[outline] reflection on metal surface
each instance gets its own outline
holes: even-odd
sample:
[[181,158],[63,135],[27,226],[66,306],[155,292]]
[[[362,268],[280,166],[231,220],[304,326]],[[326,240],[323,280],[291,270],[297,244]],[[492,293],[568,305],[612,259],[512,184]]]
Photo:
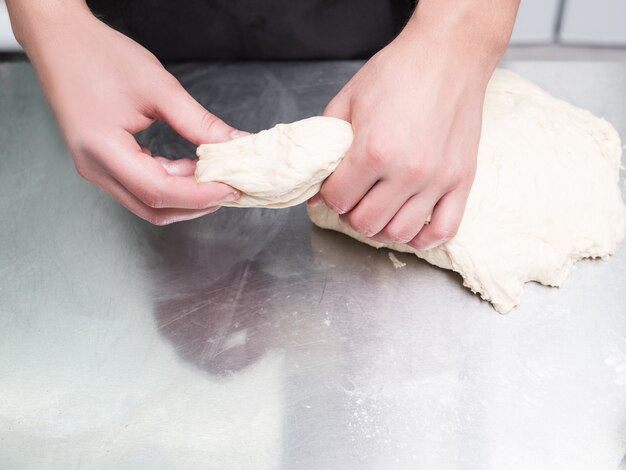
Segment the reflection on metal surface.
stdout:
[[[466,290],[456,274],[437,269],[411,257],[399,255],[406,266],[396,270],[385,252],[362,246],[341,235],[312,228],[303,207],[280,210],[225,209],[199,220],[159,228],[142,222],[75,175],[38,92],[32,70],[23,64],[0,67],[0,170],[0,280],[0,462],[8,468],[62,468],[371,469],[502,469],[615,469],[626,448],[626,252],[622,247],[610,262],[583,262],[560,290],[529,285],[522,306],[504,317]],[[355,63],[181,66],[173,70],[203,103],[234,124],[253,130],[315,114],[359,65]],[[611,119],[626,136],[626,65],[516,64],[517,71]],[[177,155],[192,150],[159,124],[140,136],[158,153]]]
[[[265,210],[251,211],[226,209],[220,211],[213,217],[165,228],[152,241],[155,252],[161,254],[154,268],[154,313],[159,331],[167,340],[172,342],[178,354],[187,361],[208,372],[220,376],[230,376],[254,362],[275,345],[266,333],[271,333],[272,315],[278,301],[270,296],[280,280],[270,271],[264,270],[265,249],[285,227],[289,215],[288,211]],[[263,325],[269,328],[258,332],[258,327]],[[288,259],[290,254],[282,253]]]

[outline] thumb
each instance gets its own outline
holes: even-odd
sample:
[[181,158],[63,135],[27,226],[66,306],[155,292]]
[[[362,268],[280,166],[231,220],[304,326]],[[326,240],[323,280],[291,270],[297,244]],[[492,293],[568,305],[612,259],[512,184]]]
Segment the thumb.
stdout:
[[157,105],[157,113],[159,118],[167,123],[180,135],[197,146],[206,143],[217,143],[230,140],[247,134],[232,127],[208,111],[201,105],[182,87],[179,83],[176,87],[170,88]]
[[351,117],[350,104],[350,100],[348,94],[342,91],[340,91],[328,104],[323,112],[323,116],[333,117],[344,120],[349,122]]

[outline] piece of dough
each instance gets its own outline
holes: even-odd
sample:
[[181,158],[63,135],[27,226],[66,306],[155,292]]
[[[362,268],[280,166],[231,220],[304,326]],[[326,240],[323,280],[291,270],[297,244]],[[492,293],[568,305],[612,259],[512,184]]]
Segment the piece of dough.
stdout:
[[[551,96],[532,83],[507,70],[496,70],[486,94],[476,177],[468,201],[464,217],[456,237],[445,244],[428,251],[419,251],[400,244],[385,245],[364,237],[342,223],[336,214],[323,205],[309,211],[310,219],[318,226],[339,231],[367,244],[412,253],[434,265],[457,272],[463,277],[464,285],[492,303],[497,311],[506,313],[519,303],[525,281],[537,281],[545,285],[560,286],[577,260],[588,257],[607,258],[623,238],[626,227],[626,212],[618,184],[622,144],[616,131],[608,122]],[[352,141],[352,130],[349,124],[337,119],[317,117],[264,131],[260,134],[221,144],[200,147],[197,175],[200,181],[221,181],[241,190],[244,196],[231,205],[248,206],[283,207],[301,202],[317,192],[323,179],[334,170]],[[302,157],[306,162],[293,161]]]
[[248,136],[222,143],[201,145],[197,150],[198,162],[196,170],[196,178],[199,182],[218,181],[228,184],[241,191],[241,196],[237,201],[222,204],[226,206],[282,208],[302,203],[318,192],[322,182],[333,172],[352,142],[353,134],[351,125],[345,121],[334,118],[317,116],[288,124],[279,124],[270,129]]

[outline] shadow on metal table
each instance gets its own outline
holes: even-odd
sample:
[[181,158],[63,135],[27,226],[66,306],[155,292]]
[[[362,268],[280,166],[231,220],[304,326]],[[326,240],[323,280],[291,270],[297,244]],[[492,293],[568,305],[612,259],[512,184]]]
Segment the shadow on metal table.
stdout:
[[[8,468],[384,469],[616,469],[626,449],[626,251],[622,245],[611,261],[583,261],[560,290],[528,283],[521,306],[503,317],[462,286],[459,276],[398,253],[406,267],[396,270],[385,252],[357,244],[346,237],[312,227],[302,206],[283,210],[223,209],[199,220],[158,228],[143,222],[76,176],[28,64],[0,64],[0,282],[0,463]],[[171,68],[196,98],[230,123],[252,131],[319,113],[332,96],[358,68],[358,62],[182,65]],[[610,119],[626,136],[626,64],[516,63],[508,65],[558,95]],[[194,148],[158,123],[139,136],[157,155],[192,155]]]

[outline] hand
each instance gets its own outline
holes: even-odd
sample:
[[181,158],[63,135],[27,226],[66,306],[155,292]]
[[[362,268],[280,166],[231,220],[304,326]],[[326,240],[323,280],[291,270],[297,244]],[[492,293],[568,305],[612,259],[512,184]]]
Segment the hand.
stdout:
[[322,202],[341,215],[341,220],[363,235],[385,243],[407,243],[418,250],[428,250],[452,238],[457,232],[475,173],[477,152],[480,136],[484,92],[496,62],[486,64],[476,60],[462,48],[455,48],[437,35],[433,36],[407,28],[398,38],[368,61],[329,104],[323,114],[351,121],[355,134],[355,139],[345,158],[323,185],[319,195],[311,200],[312,205]]
[[235,200],[239,194],[232,187],[219,183],[197,183],[194,178],[195,160],[185,159],[173,161],[160,157],[152,157],[147,149],[141,147],[132,135],[146,128],[157,119],[163,120],[182,136],[194,144],[218,142],[237,136],[239,132],[208,112],[188,94],[176,79],[168,73],[154,56],[138,44],[99,21],[86,10],[73,13],[56,28],[53,21],[47,23],[40,36],[30,42],[27,51],[36,68],[45,93],[54,111],[78,172],[84,178],[109,193],[123,205],[142,218],[159,225],[198,217],[217,210],[222,202]]

